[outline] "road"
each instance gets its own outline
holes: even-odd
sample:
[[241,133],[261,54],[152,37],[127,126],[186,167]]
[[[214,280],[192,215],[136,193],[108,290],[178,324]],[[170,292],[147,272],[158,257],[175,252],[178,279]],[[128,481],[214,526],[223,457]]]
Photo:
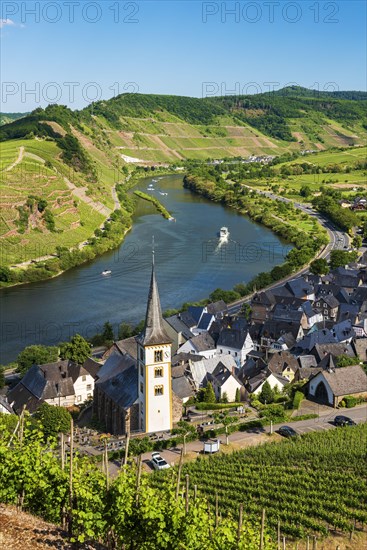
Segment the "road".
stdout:
[[[267,197],[272,200],[278,200],[287,203],[293,203],[295,207],[312,217],[318,220],[321,225],[328,231],[329,237],[329,244],[315,257],[329,260],[331,251],[339,249],[342,250],[348,250],[350,245],[349,237],[347,234],[339,230],[328,220],[321,214],[314,210],[310,204],[297,203],[284,197],[278,196],[270,192],[258,190],[246,185],[242,185],[249,189]],[[308,272],[309,264],[297,272],[262,289],[262,291],[269,290],[282,286],[287,282],[294,279],[307,272]],[[253,297],[255,293],[247,296],[228,305],[228,313],[233,315],[239,312],[244,303],[249,303]]]
[[[333,423],[334,417],[341,414],[351,418],[358,424],[367,422],[367,404],[363,404],[352,409],[334,409],[330,407],[320,406],[320,414],[318,418],[294,422],[287,422],[286,425],[293,427],[300,435],[334,429],[349,429],[348,427],[344,428],[336,428]],[[245,432],[235,432],[229,436],[229,442],[232,450],[258,445],[269,441],[270,425],[263,428],[258,428]],[[194,441],[187,444],[187,459],[194,459],[202,453],[203,445],[203,441]],[[163,450],[160,454],[169,464],[177,464],[180,457],[180,448]],[[151,454],[149,452],[142,455],[143,462],[145,471],[152,471],[152,467],[150,462]],[[273,434],[281,426],[286,423],[273,425]],[[277,434],[274,434],[274,440],[280,441],[284,439]],[[223,446],[225,442],[225,435],[219,437]],[[317,409],[317,404],[314,405]]]

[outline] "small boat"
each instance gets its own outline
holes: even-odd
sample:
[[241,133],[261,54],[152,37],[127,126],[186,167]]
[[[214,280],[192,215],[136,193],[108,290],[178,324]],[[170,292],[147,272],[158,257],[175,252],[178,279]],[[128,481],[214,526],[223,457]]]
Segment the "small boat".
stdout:
[[102,273],[103,276],[109,275],[113,272],[110,270],[104,270]]
[[[152,179],[152,183],[153,181],[155,183],[159,181],[156,179]],[[150,185],[152,185],[151,183]]]
[[229,233],[228,228],[226,227],[222,227],[219,232],[219,238],[222,240],[228,239]]
[[147,190],[148,191],[154,191],[156,190],[152,187],[148,187]]
[[169,194],[165,192],[160,192],[159,191],[160,195],[165,196],[167,196]]
[[168,221],[176,221],[176,219],[175,218],[171,216],[171,217],[168,218]]

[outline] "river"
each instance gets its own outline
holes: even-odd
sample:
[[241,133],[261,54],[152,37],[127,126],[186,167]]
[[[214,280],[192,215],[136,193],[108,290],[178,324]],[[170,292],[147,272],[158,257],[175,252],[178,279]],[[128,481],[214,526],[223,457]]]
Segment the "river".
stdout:
[[[87,338],[101,331],[104,322],[109,320],[116,330],[121,321],[136,324],[144,317],[151,269],[152,235],[155,240],[155,258],[156,272],[163,310],[181,306],[184,302],[199,300],[206,297],[216,288],[231,289],[237,282],[246,282],[260,272],[269,270],[275,265],[281,263],[289,247],[269,230],[232,210],[203,198],[183,188],[181,175],[163,176],[153,183],[155,189],[152,193],[172,214],[177,221],[166,221],[149,202],[139,199],[134,216],[132,228],[119,248],[51,280],[1,290],[1,346],[0,363],[5,364],[15,359],[18,353],[27,345],[36,344],[54,345],[61,341],[68,340],[76,331]],[[221,226],[229,227],[230,235],[227,243],[220,243],[217,234]],[[146,178],[135,188],[145,191],[152,178]],[[111,275],[101,276],[103,270],[111,270]]]

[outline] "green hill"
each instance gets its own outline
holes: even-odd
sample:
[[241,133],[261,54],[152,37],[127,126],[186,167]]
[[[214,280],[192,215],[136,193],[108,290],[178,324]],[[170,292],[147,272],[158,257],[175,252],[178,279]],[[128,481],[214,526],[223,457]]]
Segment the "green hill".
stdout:
[[30,113],[0,113],[0,126],[11,123],[12,122],[18,119],[28,115]]
[[[88,239],[109,215],[116,205],[113,188],[117,181],[121,181],[134,165],[149,165],[181,163],[189,159],[197,160],[255,155],[280,155],[305,149],[321,151],[336,147],[347,147],[366,144],[367,128],[366,121],[367,103],[362,92],[339,92],[345,96],[335,96],[334,91],[326,97],[314,97],[314,91],[300,88],[291,88],[275,93],[236,97],[195,98],[165,95],[124,94],[108,100],[96,102],[81,111],[73,111],[64,106],[51,105],[44,109],[39,108],[27,115],[17,114],[6,115],[17,119],[0,127],[1,166],[0,229],[1,250],[0,265],[7,266],[54,254],[58,246],[71,247]],[[46,201],[47,208],[35,208],[39,201]]]

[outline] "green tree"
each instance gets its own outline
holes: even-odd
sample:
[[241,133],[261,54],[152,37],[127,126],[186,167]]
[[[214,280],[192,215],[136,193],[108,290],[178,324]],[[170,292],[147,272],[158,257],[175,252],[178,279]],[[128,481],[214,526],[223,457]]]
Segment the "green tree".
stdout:
[[316,275],[325,275],[329,273],[330,269],[327,260],[323,259],[322,257],[311,262],[310,267],[310,272]]
[[259,400],[263,403],[268,404],[273,402],[274,400],[274,392],[271,388],[271,387],[268,381],[264,381],[266,382],[263,384],[261,392],[259,396]]
[[133,328],[130,324],[126,323],[121,323],[118,330],[118,338],[122,340],[123,339],[131,337],[133,334]]
[[62,359],[69,359],[79,364],[83,364],[90,355],[91,351],[90,345],[81,335],[77,334],[72,337],[71,342],[67,342],[60,345],[60,355]]
[[330,254],[330,260],[329,264],[331,269],[335,269],[335,268],[344,266],[356,260],[358,255],[356,251],[350,252],[342,250],[332,250]]
[[353,248],[358,249],[362,246],[362,239],[360,235],[355,235],[352,241],[352,244]]
[[177,422],[177,426],[173,431],[172,429],[172,433],[180,435],[183,437],[183,454],[186,455],[186,442],[189,437],[190,439],[190,435],[193,439],[196,439],[197,435],[196,427],[192,424],[186,421],[182,421]]
[[216,401],[216,399],[212,384],[209,382],[206,387],[204,393],[203,402],[208,403],[215,403]]
[[18,365],[17,372],[23,375],[27,372],[30,367],[34,364],[40,365],[58,361],[59,351],[57,347],[50,347],[39,345],[33,345],[25,348],[18,356],[16,361]]
[[5,373],[4,375],[5,367],[1,365],[0,366],[0,389],[2,389],[5,385]]
[[235,399],[236,403],[240,403],[241,401],[241,395],[240,388],[237,388],[236,391],[235,395]]
[[105,343],[108,344],[112,344],[114,340],[114,335],[113,328],[110,322],[108,320],[104,325],[104,329],[102,335]]
[[310,196],[313,193],[308,185],[305,185],[300,188],[300,194],[301,196],[306,198]]
[[357,355],[357,357],[350,357],[346,355],[338,355],[336,359],[336,363],[337,367],[345,367],[359,364],[360,363],[360,359]]
[[241,316],[242,314],[246,320],[250,320],[251,314],[252,311],[250,306],[248,303],[244,303],[241,308],[240,312]]
[[0,267],[0,281],[3,282],[10,282],[12,277],[12,275],[11,271],[8,267],[4,266],[2,267]]
[[43,429],[44,434],[46,438],[51,437],[56,437],[59,432],[68,433],[70,430],[70,425],[71,415],[65,408],[57,406],[53,406],[43,402],[34,415],[34,417],[41,422]]

